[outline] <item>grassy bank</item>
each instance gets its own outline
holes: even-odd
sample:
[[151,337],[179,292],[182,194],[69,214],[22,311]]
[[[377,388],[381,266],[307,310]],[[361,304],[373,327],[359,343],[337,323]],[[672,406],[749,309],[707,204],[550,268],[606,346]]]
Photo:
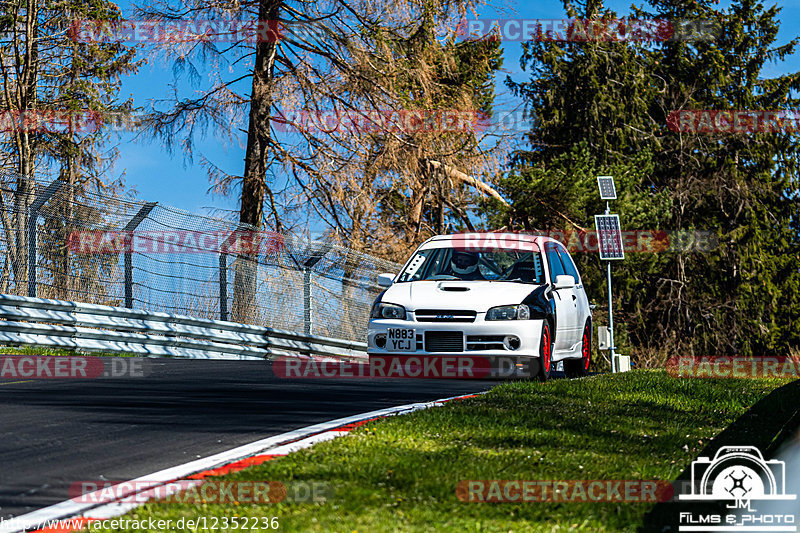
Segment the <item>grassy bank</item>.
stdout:
[[[559,480],[677,479],[697,455],[709,453],[720,444],[721,432],[731,425],[738,429],[722,434],[741,443],[774,448],[777,435],[788,435],[786,422],[799,406],[796,385],[776,380],[708,380],[672,378],[662,371],[637,371],[619,375],[603,375],[577,381],[557,380],[548,383],[516,382],[501,384],[484,396],[369,424],[342,438],[224,477],[230,481],[324,481],[332,484],[335,495],[325,503],[291,503],[260,505],[191,505],[152,503],[131,512],[124,519],[173,519],[202,516],[279,517],[280,531],[589,531],[634,531],[642,526],[654,504],[636,503],[466,503],[455,497],[458,481],[476,479]],[[742,416],[757,404],[771,416]]]

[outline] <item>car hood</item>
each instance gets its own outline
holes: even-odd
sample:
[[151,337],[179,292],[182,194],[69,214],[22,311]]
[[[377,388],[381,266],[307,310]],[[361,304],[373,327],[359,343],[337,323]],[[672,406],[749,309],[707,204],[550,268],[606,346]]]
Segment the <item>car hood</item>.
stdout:
[[539,285],[500,281],[417,281],[397,283],[388,288],[380,301],[401,305],[411,311],[419,309],[464,310],[473,310],[477,312],[485,312],[491,307],[521,303]]

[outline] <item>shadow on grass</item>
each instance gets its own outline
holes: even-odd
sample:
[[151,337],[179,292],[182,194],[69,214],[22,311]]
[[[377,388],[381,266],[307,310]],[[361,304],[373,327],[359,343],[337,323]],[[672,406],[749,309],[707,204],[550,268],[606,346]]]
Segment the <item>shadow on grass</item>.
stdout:
[[[697,456],[712,457],[722,446],[756,446],[763,454],[766,460],[772,459],[782,445],[793,437],[800,427],[800,379],[774,390],[729,426],[705,447]],[[708,513],[725,513],[724,504],[712,504],[683,501],[658,503],[645,517],[642,526],[637,530],[641,533],[679,531],[679,512]],[[684,482],[691,483],[691,464],[675,480],[674,486],[684,486]]]

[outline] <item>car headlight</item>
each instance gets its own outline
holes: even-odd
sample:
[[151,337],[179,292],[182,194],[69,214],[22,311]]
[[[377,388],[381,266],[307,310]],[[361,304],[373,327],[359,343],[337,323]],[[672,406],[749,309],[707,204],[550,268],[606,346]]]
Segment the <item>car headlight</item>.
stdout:
[[530,319],[530,311],[527,305],[521,304],[515,305],[500,306],[492,308],[487,312],[485,320],[489,321],[504,320],[526,320]]
[[380,318],[389,319],[406,320],[406,311],[404,307],[399,305],[389,303],[379,302],[372,307],[371,318]]

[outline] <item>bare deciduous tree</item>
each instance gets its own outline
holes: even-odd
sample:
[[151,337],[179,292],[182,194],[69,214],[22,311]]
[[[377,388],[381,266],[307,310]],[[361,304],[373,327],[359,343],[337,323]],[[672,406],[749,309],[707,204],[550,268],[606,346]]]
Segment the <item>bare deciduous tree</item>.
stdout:
[[[166,0],[136,7],[137,17],[169,24],[178,21],[216,21],[215,28],[157,45],[177,73],[187,73],[195,81],[206,68],[213,82],[187,98],[175,87],[172,97],[156,102],[148,124],[170,149],[180,145],[190,159],[194,154],[194,136],[210,130],[231,142],[246,134],[243,175],[227,172],[204,158],[213,190],[224,193],[241,186],[239,221],[256,228],[266,225],[279,231],[321,222],[337,232],[346,243],[392,257],[427,234],[470,223],[470,208],[474,193],[499,197],[486,178],[496,175],[500,159],[493,151],[497,144],[479,131],[418,130],[401,125],[381,126],[381,114],[398,111],[453,111],[491,113],[493,72],[500,66],[496,41],[456,42],[455,27],[475,5],[471,0],[405,0],[398,2],[358,0],[294,1],[265,0],[234,2]],[[253,263],[239,260],[234,289],[234,319],[247,321],[255,280]],[[298,112],[307,117],[349,117],[372,127],[308,127],[307,120],[296,121]],[[249,23],[258,25],[258,39],[230,29]]]
[[[15,171],[17,178],[8,200],[2,200],[9,212],[3,212],[2,221],[6,239],[7,257],[18,290],[24,290],[28,267],[26,241],[28,208],[34,197],[34,176],[54,170],[67,183],[69,194],[85,186],[102,187],[110,164],[115,158],[115,150],[107,149],[108,133],[97,127],[105,114],[129,106],[117,102],[121,76],[138,68],[133,49],[117,43],[82,43],[76,41],[72,29],[76,19],[113,20],[121,18],[117,5],[107,0],[8,0],[0,3],[0,30],[7,37],[0,42],[0,109],[4,119],[2,168]],[[63,288],[70,269],[68,257],[63,246],[56,259],[58,276],[55,284]],[[71,201],[66,199],[60,230],[61,240],[65,241]],[[3,279],[12,278],[4,272]]]

